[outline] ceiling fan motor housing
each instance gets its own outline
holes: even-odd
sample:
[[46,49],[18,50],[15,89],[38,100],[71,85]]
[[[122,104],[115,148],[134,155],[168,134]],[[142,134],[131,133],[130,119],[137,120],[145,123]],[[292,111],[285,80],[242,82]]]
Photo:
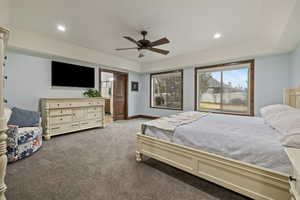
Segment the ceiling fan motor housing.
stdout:
[[147,35],[147,31],[141,31],[142,36],[143,34],[143,39],[139,40],[138,43],[141,44],[140,49],[145,49],[149,47],[150,47],[151,42],[150,41],[145,39],[146,35]]
[[[160,39],[153,42],[150,41],[146,39],[145,38],[147,34],[147,31],[142,30],[141,33],[143,35],[143,39],[137,41],[131,37],[127,36],[125,36],[123,37],[131,42],[135,43],[137,46],[138,47],[128,48],[121,48],[116,50],[123,50],[136,49],[139,51],[143,50],[147,50],[151,51],[165,55],[166,55],[170,52],[167,50],[166,50],[155,48],[154,47],[161,45],[166,44],[170,42],[166,37]],[[144,55],[144,53],[140,52],[139,53],[139,57],[143,57]]]
[[145,39],[137,41],[141,44],[140,48],[147,48],[152,46],[150,44],[152,43],[148,40],[143,40]]

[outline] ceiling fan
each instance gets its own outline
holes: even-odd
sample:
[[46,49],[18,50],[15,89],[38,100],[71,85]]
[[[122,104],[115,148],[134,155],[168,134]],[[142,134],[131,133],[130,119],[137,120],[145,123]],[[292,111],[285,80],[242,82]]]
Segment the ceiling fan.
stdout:
[[139,52],[139,58],[144,57],[144,50],[147,50],[165,55],[166,55],[170,52],[168,50],[158,49],[160,48],[155,48],[153,47],[169,43],[170,41],[165,37],[160,39],[153,42],[150,41],[146,39],[145,38],[147,34],[147,31],[141,31],[141,33],[143,37],[143,39],[137,41],[134,39],[128,36],[124,36],[124,38],[136,44],[137,46],[138,47],[124,48],[120,48],[116,49],[117,51],[126,50],[137,49]]

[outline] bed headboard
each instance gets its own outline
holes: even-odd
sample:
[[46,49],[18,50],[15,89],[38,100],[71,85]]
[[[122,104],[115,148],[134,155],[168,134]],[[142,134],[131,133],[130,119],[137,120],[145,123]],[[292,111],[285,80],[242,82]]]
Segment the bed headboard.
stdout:
[[284,89],[283,102],[284,104],[289,105],[293,107],[298,108],[300,109],[300,86],[297,88],[290,88]]

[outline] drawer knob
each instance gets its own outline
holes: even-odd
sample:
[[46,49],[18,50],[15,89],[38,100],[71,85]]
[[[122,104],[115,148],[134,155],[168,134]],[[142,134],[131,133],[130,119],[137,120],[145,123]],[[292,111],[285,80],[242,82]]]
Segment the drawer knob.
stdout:
[[289,180],[292,181],[297,181],[297,179],[291,176],[289,176]]

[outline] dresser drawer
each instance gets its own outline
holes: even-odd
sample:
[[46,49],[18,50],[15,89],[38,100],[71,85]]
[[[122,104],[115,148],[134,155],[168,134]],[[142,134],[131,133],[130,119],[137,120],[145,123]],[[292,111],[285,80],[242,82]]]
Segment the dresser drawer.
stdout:
[[99,105],[104,106],[105,102],[104,100],[98,100],[100,101],[96,101],[95,104],[95,105]]
[[71,107],[70,108],[75,106],[75,103],[73,102],[67,102],[69,103],[65,103],[67,107]]
[[81,108],[75,108],[77,109],[73,109],[72,113],[73,115],[73,119],[74,121],[79,120],[86,118],[87,113],[87,109]]
[[80,122],[80,129],[87,128],[89,128],[91,126],[91,122],[89,121],[84,121]]
[[64,103],[59,102],[55,103],[49,103],[48,102],[47,107],[51,109],[60,108],[65,108],[70,107],[68,103]]
[[94,106],[95,105],[93,101],[87,101],[85,102],[81,102],[80,105],[81,107]]
[[93,113],[88,113],[88,119],[95,119],[100,118],[101,114],[100,112],[95,112]]
[[53,125],[48,129],[51,135],[56,134],[61,132],[65,132],[65,131],[70,129],[70,124],[57,124]]
[[71,122],[70,127],[73,131],[75,129],[76,130],[80,128],[80,122],[74,122],[76,123],[72,123]]
[[89,121],[82,121],[81,120],[80,125],[85,125],[89,124]]
[[[52,135],[57,135],[58,133],[65,132],[70,132],[68,131],[72,130],[72,128],[71,124],[56,124],[54,125],[53,125],[50,127],[48,132]],[[79,128],[79,127],[78,125],[75,129],[75,127],[73,128],[74,130]]]
[[63,126],[57,125],[56,126],[52,126],[49,128],[49,132],[52,134],[58,133],[59,132],[63,130],[65,128]]
[[92,118],[91,123],[93,123],[97,125],[101,125],[103,121],[102,119],[93,119]]
[[54,110],[49,110],[49,116],[56,116],[67,115],[72,114],[72,110],[70,109],[52,109]]
[[74,102],[72,103],[72,107],[86,107],[96,105],[94,102],[90,101],[85,101],[81,102]]
[[82,107],[83,106],[83,102],[74,102],[70,103],[71,105],[71,107],[76,107],[74,108],[78,107]]
[[88,108],[88,112],[102,112],[102,107],[100,106],[96,106],[94,107],[90,107]]
[[50,117],[49,119],[49,123],[52,124],[59,124],[68,123],[72,121],[72,116],[61,116],[59,117]]

